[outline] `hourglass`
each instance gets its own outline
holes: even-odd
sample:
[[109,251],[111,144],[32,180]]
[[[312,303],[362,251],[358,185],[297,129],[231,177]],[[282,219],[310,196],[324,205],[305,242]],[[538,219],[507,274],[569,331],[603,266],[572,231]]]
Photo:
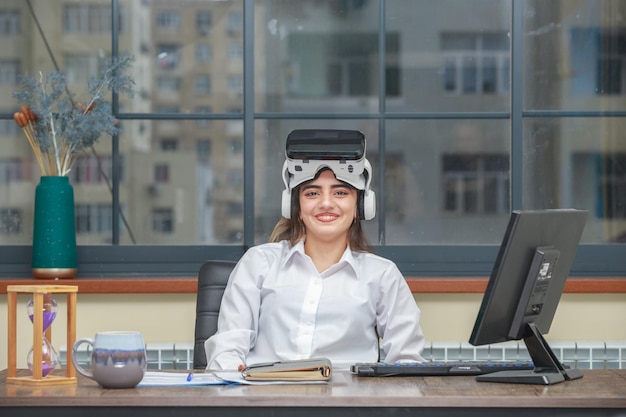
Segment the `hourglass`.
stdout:
[[[69,354],[67,360],[65,376],[50,374],[58,364],[58,357],[52,345],[51,327],[56,318],[58,306],[52,295],[56,293],[67,293],[67,346],[71,348],[75,342],[76,310],[76,300],[77,286],[55,285],[8,285],[7,289],[8,311],[8,336],[9,346],[8,353],[7,384],[29,384],[34,385],[57,384],[76,384],[75,370]],[[32,297],[27,306],[27,312],[33,327],[33,341],[32,346],[27,356],[27,363],[31,376],[17,376],[17,340],[17,293],[31,293]]]
[[[27,366],[33,373],[33,363],[37,363],[41,362],[42,377],[45,377],[58,366],[58,357],[54,348],[48,338],[51,338],[50,326],[56,317],[58,306],[55,299],[48,293],[43,293],[42,321],[41,358],[35,357],[34,346],[29,350],[27,357]],[[34,320],[35,299],[33,298],[27,303],[27,313],[31,322],[35,325]]]

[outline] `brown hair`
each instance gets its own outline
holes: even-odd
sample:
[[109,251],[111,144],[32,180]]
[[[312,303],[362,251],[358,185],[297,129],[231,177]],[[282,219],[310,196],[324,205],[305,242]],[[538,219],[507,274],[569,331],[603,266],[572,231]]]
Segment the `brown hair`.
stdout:
[[[291,192],[291,218],[289,219],[282,217],[275,226],[269,238],[269,242],[278,242],[284,240],[289,241],[290,245],[294,245],[306,236],[306,229],[304,224],[300,218],[300,209],[299,198],[301,187],[319,177],[320,173],[326,170],[330,170],[330,167],[319,170],[314,179],[296,186]],[[360,219],[357,216],[348,231],[348,244],[352,250],[364,252],[372,252],[362,227]],[[347,185],[354,189],[351,185]],[[359,200],[357,197],[357,205]]]

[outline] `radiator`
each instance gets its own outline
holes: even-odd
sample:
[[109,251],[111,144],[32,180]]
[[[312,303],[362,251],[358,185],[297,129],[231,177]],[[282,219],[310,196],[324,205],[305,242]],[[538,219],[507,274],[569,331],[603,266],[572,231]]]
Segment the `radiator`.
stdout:
[[[551,342],[550,346],[560,361],[572,368],[583,369],[626,369],[626,340],[616,342]],[[427,360],[439,361],[474,360],[529,360],[530,357],[523,342],[509,342],[475,347],[469,343],[449,342],[433,342],[427,344],[422,356]],[[189,370],[193,368],[193,343],[173,343],[151,343],[146,345],[148,369],[157,370]],[[83,344],[77,352],[77,360],[82,366],[87,367],[91,353],[87,344]],[[67,351],[66,346],[61,346],[58,351],[61,364],[65,368]]]

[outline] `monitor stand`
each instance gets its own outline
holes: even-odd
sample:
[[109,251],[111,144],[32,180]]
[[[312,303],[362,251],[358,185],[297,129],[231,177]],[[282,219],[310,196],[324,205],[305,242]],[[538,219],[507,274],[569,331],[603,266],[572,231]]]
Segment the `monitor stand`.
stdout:
[[477,376],[475,380],[486,382],[495,382],[529,384],[549,385],[580,378],[583,376],[581,371],[577,369],[566,369],[556,356],[534,323],[528,323],[526,335],[523,339],[533,362],[535,367],[534,370],[521,370],[501,371]]

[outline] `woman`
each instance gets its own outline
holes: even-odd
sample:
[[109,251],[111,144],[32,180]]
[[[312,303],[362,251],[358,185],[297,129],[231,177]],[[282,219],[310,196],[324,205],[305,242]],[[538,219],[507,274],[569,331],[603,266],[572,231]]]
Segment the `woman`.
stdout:
[[335,368],[346,368],[355,362],[375,362],[379,360],[379,337],[387,361],[420,360],[425,340],[419,324],[420,312],[402,275],[394,263],[370,252],[359,218],[358,196],[359,190],[345,182],[338,180],[330,168],[326,167],[319,170],[313,179],[294,186],[291,190],[291,219],[281,218],[267,243],[251,248],[243,256],[231,274],[221,305],[217,333],[205,342],[208,369],[238,369],[243,364],[320,357],[328,357]]

